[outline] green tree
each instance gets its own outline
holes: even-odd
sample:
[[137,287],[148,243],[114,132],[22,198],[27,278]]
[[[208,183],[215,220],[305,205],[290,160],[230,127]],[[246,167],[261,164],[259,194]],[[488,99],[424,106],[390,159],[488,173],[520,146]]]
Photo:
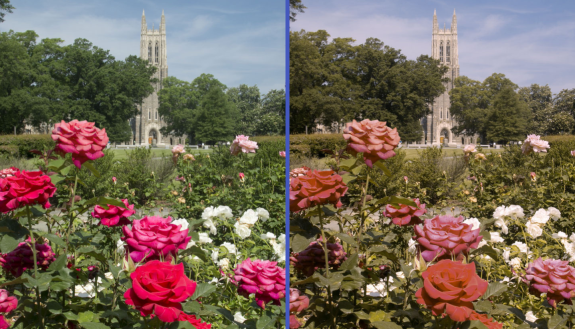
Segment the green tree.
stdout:
[[272,135],[285,134],[285,116],[286,112],[285,99],[285,91],[272,89],[265,95],[261,98],[261,106],[262,116],[259,121],[255,132],[258,135]]
[[229,88],[226,92],[230,101],[234,103],[240,114],[240,119],[238,127],[240,133],[247,135],[254,135],[261,113],[260,103],[261,97],[259,89],[256,85],[250,86],[242,84],[238,87]]
[[553,99],[553,104],[557,112],[561,112],[568,113],[575,117],[575,88],[571,89],[564,89],[559,92]]
[[214,85],[202,98],[200,105],[195,126],[195,136],[198,141],[212,143],[223,141],[229,141],[233,139],[234,135],[237,131],[237,122],[239,114],[233,103],[229,101],[227,96],[223,89]]
[[[0,0],[0,23],[3,22],[4,22],[4,18],[6,13],[12,13],[12,10],[15,9],[10,3],[10,0]],[[294,1],[298,1],[296,0],[291,0]]]
[[486,136],[489,141],[499,142],[518,141],[524,139],[528,132],[528,127],[531,116],[531,112],[528,106],[514,90],[512,86],[504,86],[496,95],[493,100],[493,104],[491,114],[489,117],[489,122],[486,128]]
[[295,18],[298,13],[304,13],[304,9],[306,9],[306,8],[303,4],[302,0],[290,0],[290,21],[294,22],[296,20]]
[[548,85],[542,86],[533,83],[530,87],[523,87],[518,90],[519,95],[527,104],[531,110],[533,119],[529,125],[529,131],[538,135],[546,134],[550,128],[552,118],[555,113],[553,106],[553,96],[551,89]]

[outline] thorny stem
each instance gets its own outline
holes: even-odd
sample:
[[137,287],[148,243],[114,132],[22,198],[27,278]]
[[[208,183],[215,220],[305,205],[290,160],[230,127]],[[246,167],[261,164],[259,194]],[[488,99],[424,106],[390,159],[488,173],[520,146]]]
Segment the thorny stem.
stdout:
[[69,238],[69,237],[75,216],[73,214],[73,209],[75,201],[77,184],[78,180],[78,170],[76,169],[74,188],[71,194],[72,194],[72,199],[69,216],[70,214],[70,219],[69,224],[66,235],[66,243],[68,246]]
[[[26,208],[28,220],[28,227],[30,235],[31,243],[31,248],[33,256],[34,266],[34,279],[38,280],[38,271],[37,258],[36,241],[33,234],[32,229],[32,218],[29,205],[27,205]],[[40,297],[39,287],[35,287],[36,293],[37,305],[38,315],[40,316],[41,309],[40,302],[41,302]]]
[[[329,267],[329,251],[327,247],[327,241],[324,228],[323,212],[320,205],[318,205],[319,219],[323,245],[322,246],[324,251],[325,263],[325,275],[328,280],[330,276]],[[334,328],[336,327],[335,325],[336,319],[333,307],[331,289],[331,285],[327,285],[327,293],[330,306],[330,312],[332,315],[334,323]]]
[[369,172],[368,170],[366,177],[366,181],[365,188],[362,192],[362,205],[360,211],[361,219],[360,226],[358,230],[357,243],[356,253],[358,253],[359,255],[360,249],[359,251],[360,245],[360,241],[363,230],[364,223],[366,218],[365,212],[364,210],[366,202],[368,189],[369,185]]

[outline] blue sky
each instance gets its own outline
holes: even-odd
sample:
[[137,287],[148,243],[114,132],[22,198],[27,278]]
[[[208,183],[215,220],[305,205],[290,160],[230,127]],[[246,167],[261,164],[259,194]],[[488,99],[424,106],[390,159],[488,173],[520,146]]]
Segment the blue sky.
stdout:
[[140,30],[142,10],[145,9],[148,28],[159,28],[162,9],[165,10],[169,74],[183,80],[190,81],[203,73],[209,73],[231,88],[240,84],[257,85],[263,93],[273,89],[285,89],[285,0],[259,0],[237,1],[228,0],[194,1],[165,1],[134,0],[120,1],[107,0],[93,1],[53,0],[47,1],[11,0],[11,4],[16,8],[12,14],[7,14],[4,23],[0,23],[0,31],[14,30],[18,31],[33,30],[43,38],[62,38],[67,45],[79,37],[87,39],[97,46],[108,50],[118,59],[122,60],[131,55],[139,55]]
[[495,72],[504,74],[519,86],[527,86],[533,83],[543,85],[548,84],[555,94],[562,89],[575,88],[575,1],[500,1],[442,1],[350,0],[303,0],[307,8],[303,14],[298,14],[296,22],[291,24],[291,30],[315,31],[320,29],[327,30],[332,37],[353,37],[357,43],[363,43],[367,37],[375,37],[394,48],[399,49],[411,60],[422,54],[430,54],[433,12],[436,8],[439,26],[449,28],[454,8],[457,12],[460,74],[481,81]]

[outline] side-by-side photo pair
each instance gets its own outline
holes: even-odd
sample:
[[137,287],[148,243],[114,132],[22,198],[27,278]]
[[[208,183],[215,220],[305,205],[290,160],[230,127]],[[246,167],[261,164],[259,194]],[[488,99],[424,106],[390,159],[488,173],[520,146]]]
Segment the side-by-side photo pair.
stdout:
[[0,0],[0,329],[350,329],[529,329],[567,329],[575,327],[575,24],[575,3],[563,0],[549,3],[486,0],[482,2],[438,1],[315,0],[175,1],[160,3],[145,1]]

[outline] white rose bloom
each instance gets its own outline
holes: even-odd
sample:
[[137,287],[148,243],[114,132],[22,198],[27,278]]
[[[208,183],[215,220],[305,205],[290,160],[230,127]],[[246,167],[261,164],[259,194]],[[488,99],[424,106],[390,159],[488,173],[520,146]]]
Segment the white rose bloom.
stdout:
[[263,222],[267,221],[269,218],[269,212],[265,209],[262,208],[258,208],[255,210],[259,217],[262,221]]
[[244,323],[246,319],[244,318],[240,312],[236,312],[234,315],[234,321],[240,323]]
[[558,239],[566,239],[568,238],[567,234],[561,231],[557,232],[559,233],[553,233],[552,236],[553,238]]
[[487,261],[487,262],[492,260],[492,258],[490,256],[486,255],[480,255],[480,258],[485,261]]
[[508,228],[505,221],[503,217],[499,218],[494,222],[494,224],[495,226],[501,228],[503,234],[508,234]]
[[251,231],[248,225],[246,224],[240,224],[240,222],[237,222],[234,224],[235,228],[235,233],[240,236],[241,239],[244,239],[250,236],[251,235]]
[[218,267],[219,266],[223,269],[221,270],[225,270],[229,268],[230,262],[228,258],[222,258],[218,263]]
[[209,239],[208,233],[199,233],[199,239],[198,243],[202,244],[207,243],[212,243],[213,240],[210,237]]
[[264,240],[275,240],[276,238],[275,234],[271,233],[272,232],[268,232],[265,234],[261,234],[261,238]]
[[519,250],[520,252],[525,253],[527,254],[529,250],[528,246],[525,243],[517,241],[513,243],[512,246],[516,246]]
[[[95,290],[94,280],[92,279],[93,280],[89,280],[89,282],[84,285],[76,285],[75,288],[75,296],[83,298],[93,298],[95,295],[94,289]],[[102,286],[102,279],[99,277],[97,278],[98,282],[98,292],[99,292],[105,289]]]
[[507,248],[505,248],[502,255],[506,263],[507,262],[508,264],[510,255],[510,250]]
[[481,248],[482,246],[487,245],[487,241],[484,240],[486,239],[481,239],[477,247],[477,249]]
[[401,279],[405,279],[405,275],[403,271],[398,271],[397,273],[396,271],[396,276]]
[[528,221],[526,224],[526,230],[529,235],[531,235],[531,237],[536,238],[542,235],[543,231],[543,230],[539,223],[535,223],[531,221]]
[[478,229],[480,227],[480,223],[478,219],[476,218],[469,218],[465,220],[464,219],[463,223],[471,225],[473,230]]
[[210,234],[215,235],[217,234],[217,229],[212,219],[208,219],[203,222],[203,226],[206,228],[209,228],[210,232]]
[[213,277],[211,281],[209,283],[213,284],[217,284],[219,282],[217,278],[215,277]]
[[512,259],[511,259],[509,263],[509,265],[510,265],[515,268],[520,268],[521,266],[521,259],[517,257],[516,257]]
[[253,225],[257,222],[258,218],[258,216],[256,212],[254,210],[250,209],[249,208],[241,217],[239,223],[244,224]]
[[510,278],[506,276],[505,276],[502,281],[503,282],[510,282]]
[[202,214],[202,219],[208,219],[212,218],[216,216],[216,214],[215,210],[213,206],[212,206],[205,208]]
[[[373,284],[367,285],[366,290],[366,294],[373,297],[384,297],[386,294],[386,287],[385,282],[382,278],[379,283],[376,285]],[[394,282],[392,277],[389,277],[389,291],[393,291],[396,287],[391,284]]]
[[214,263],[217,263],[218,262],[218,258],[219,252],[217,249],[213,249],[215,250],[212,250],[211,256]]
[[567,253],[570,257],[569,262],[575,261],[575,243],[568,242],[570,241],[566,239],[562,239],[561,242],[563,245],[565,249],[565,253]]
[[285,261],[285,234],[282,233],[279,237],[278,240],[280,242],[271,241],[270,244],[272,245],[274,252],[278,257],[278,261],[283,262]]
[[494,243],[497,243],[504,242],[504,239],[501,237],[499,232],[490,232],[491,237],[490,241]]
[[415,240],[411,239],[409,239],[408,242],[408,253],[412,254],[413,256],[416,253],[417,249],[417,242]]
[[232,211],[230,207],[226,206],[218,206],[215,210],[213,214],[221,219],[228,219],[233,217]]
[[228,253],[232,254],[236,254],[237,252],[236,246],[233,244],[228,242],[224,242],[221,246],[225,247],[228,251]]
[[513,219],[517,219],[524,218],[524,212],[522,207],[517,205],[510,205],[510,206],[506,208],[504,213],[505,215],[510,217]]
[[187,219],[180,218],[172,221],[171,224],[177,225],[181,225],[181,226],[180,230],[183,231],[189,228],[189,223],[187,220]]
[[493,218],[497,219],[501,219],[502,218],[506,215],[506,210],[505,212],[506,207],[504,206],[500,206],[496,208],[493,214]]
[[117,253],[120,255],[124,255],[125,253],[125,245],[123,240],[119,239],[117,242]]
[[187,249],[188,249],[196,245],[196,242],[190,239],[190,240],[187,245],[186,248]]
[[561,213],[558,209],[553,207],[549,207],[547,210],[549,215],[551,218],[552,219],[556,221],[557,220],[560,218],[561,218]]
[[541,224],[542,227],[550,218],[548,211],[544,209],[539,209],[533,216],[530,221],[534,223]]
[[114,277],[112,273],[110,272],[106,272],[104,275],[105,278],[109,280],[114,280]]
[[528,311],[525,315],[527,321],[534,322],[539,319],[534,315],[532,311]]

